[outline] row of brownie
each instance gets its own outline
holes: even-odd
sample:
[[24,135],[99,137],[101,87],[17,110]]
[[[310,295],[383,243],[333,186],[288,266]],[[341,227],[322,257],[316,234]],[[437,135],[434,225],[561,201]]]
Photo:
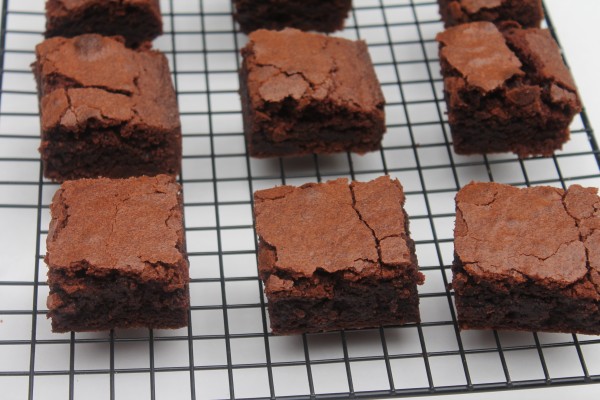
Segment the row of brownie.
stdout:
[[[125,0],[117,1],[81,0],[74,1],[56,0],[46,0],[46,37],[60,36],[71,37],[86,33],[98,33],[108,36],[118,35],[125,37],[128,45],[133,47],[153,39],[162,33],[162,23],[159,0]],[[352,0],[232,0],[235,8],[234,16],[243,32],[248,33],[258,29],[280,30],[289,27],[307,31],[331,32],[342,29],[345,21],[352,7]],[[542,0],[438,0],[441,16],[447,27],[467,22],[480,21],[515,21],[525,27],[539,27],[543,15]]]
[[[414,241],[410,237],[408,217],[404,209],[405,196],[399,182],[384,176],[367,183],[351,182],[343,179],[298,187],[283,186],[256,192],[254,212],[259,243],[258,252],[259,274],[265,285],[272,331],[277,334],[291,334],[420,322],[418,287],[425,280],[418,267]],[[597,188],[584,188],[576,184],[566,190],[550,187],[517,188],[495,183],[471,183],[460,190],[456,197],[456,222],[454,236],[453,286],[459,326],[463,329],[493,329],[587,333],[600,335],[600,199]]]
[[[56,180],[97,176],[120,177],[159,173],[176,174],[180,168],[181,134],[174,92],[169,77],[166,58],[144,47],[132,50],[106,39],[86,35],[72,39],[52,39],[38,47],[37,75],[42,97],[58,88],[49,101],[42,100],[42,154],[46,176]],[[260,30],[251,34],[248,45],[244,48],[240,80],[244,128],[250,156],[263,157],[351,151],[361,153],[379,149],[385,129],[384,98],[365,44],[287,29],[279,32]],[[449,28],[438,36],[446,98],[455,151],[464,154],[512,151],[522,156],[539,154],[548,155],[562,146],[569,136],[568,125],[581,106],[573,79],[562,61],[558,47],[547,31],[535,28],[521,29],[513,23],[504,23],[498,28],[486,21]],[[141,69],[153,71],[154,81],[137,81]],[[97,96],[90,94],[104,88],[108,91]],[[87,128],[92,134],[82,135]]]
[[158,0],[128,0],[116,2],[46,0],[46,40],[36,47],[36,61],[33,65],[40,100],[41,140],[40,150],[45,177],[61,182],[69,179],[94,178],[99,176],[114,177],[166,174],[176,176],[181,170],[182,138],[178,106],[167,59],[161,52],[152,50],[150,41],[162,33],[162,18]]
[[[258,269],[267,295],[271,330],[275,334],[291,334],[403,324],[420,321],[418,286],[425,278],[419,271],[414,242],[410,236],[408,216],[404,210],[405,196],[399,181],[383,176],[367,183],[338,180],[295,187],[281,186],[254,193],[254,213],[258,238]],[[471,183],[460,190],[456,196],[455,255],[452,271],[458,321],[461,329],[505,329],[600,334],[600,200],[595,189],[575,185],[566,190],[550,187],[519,188],[493,183]],[[121,179],[85,179],[65,182],[53,198],[46,260],[49,266],[50,295],[47,302],[54,332],[103,330],[122,327],[178,328],[187,324],[189,295],[181,190],[172,177],[162,176]]]
[[[141,36],[124,39],[70,31],[61,36],[50,38],[36,47],[37,58],[34,68],[39,90],[42,127],[42,156],[45,176],[64,183],[54,197],[51,207],[52,216],[47,243],[48,282],[50,290],[47,304],[54,332],[109,329],[115,327],[177,328],[186,325],[189,302],[188,276],[182,217],[181,187],[161,172],[174,176],[179,172],[181,159],[181,130],[175,97],[165,56],[146,45],[130,48],[140,44]],[[140,175],[158,175],[124,180],[105,179],[80,179],[100,176],[115,178]],[[105,20],[113,14],[109,6],[104,15]]]
[[[461,329],[506,329],[600,334],[600,266],[598,250],[600,221],[598,189],[573,185],[567,190],[550,187],[517,188],[493,183],[472,183],[461,189],[456,196],[456,218],[454,236],[453,287],[458,321]],[[520,156],[550,155],[568,140],[570,122],[582,108],[574,81],[563,61],[558,47],[548,30],[539,29],[543,16],[541,0],[438,0],[443,21],[448,29],[437,36],[448,116],[455,151],[460,154],[470,154],[512,151]]]
[[[123,36],[129,47],[136,47],[145,42],[150,41],[162,34],[162,22],[159,0],[127,0],[113,1],[91,0],[46,0],[46,30],[45,34],[47,38],[57,36],[72,37],[87,33],[97,33],[107,36]],[[248,33],[258,29],[280,30],[289,27],[309,31],[332,32],[343,28],[345,20],[352,6],[352,0],[233,0],[234,17],[243,32]]]
[[[64,4],[59,0],[48,0],[47,4],[47,40],[36,48],[37,61],[34,66],[40,95],[42,128],[41,151],[45,176],[56,181],[102,176],[116,178],[131,176],[165,174],[175,175],[181,170],[181,129],[175,96],[169,73],[167,59],[159,52],[150,50],[148,41],[161,32],[160,8],[155,0],[98,3],[90,0]],[[260,30],[251,35],[249,43],[242,51],[244,59],[240,74],[240,82],[244,127],[250,156],[260,157],[353,151],[361,153],[379,149],[385,128],[384,98],[365,43],[289,30],[280,32]],[[279,27],[268,23],[293,10],[271,4],[261,6],[237,1],[235,17],[242,23],[244,15],[257,23],[261,9],[271,16],[262,26]],[[352,2],[343,0],[339,17],[345,17]],[[303,2],[301,15],[308,25],[311,12]],[[119,38],[84,33],[94,32],[124,35],[124,44]],[[327,11],[329,2],[321,2],[315,15]],[[150,26],[147,31],[138,25],[146,21]]]
[[[249,44],[241,51],[244,57],[240,77],[243,119],[249,154],[255,157],[283,156],[348,151],[363,153],[379,149],[386,129],[384,107],[385,101],[365,43],[286,29],[281,31],[258,30],[250,34]],[[504,22],[498,26],[490,22],[473,22],[452,27],[437,35],[447,109],[454,149],[457,154],[483,154],[512,151],[522,157],[536,155],[548,156],[560,149],[570,136],[569,127],[574,117],[582,108],[574,81],[561,56],[560,50],[549,31],[537,28],[524,29],[514,22]]]
[[[187,263],[183,231],[181,189],[172,179],[162,175],[121,180],[103,178],[72,180],[68,179],[102,176],[114,178],[136,175],[177,174],[181,158],[181,135],[176,105],[165,58],[144,46],[134,49],[126,48],[136,40],[124,41],[95,34],[86,34],[68,38],[51,38],[37,47],[37,61],[34,68],[40,90],[43,144],[41,148],[46,176],[64,183],[54,197],[51,207],[52,216],[47,243],[48,282],[51,289],[47,302],[54,332],[100,330],[121,327],[177,328],[186,325],[189,300]],[[349,41],[339,41],[344,47],[336,49],[336,57],[347,48],[359,61],[370,64],[364,43],[357,46]],[[303,45],[303,40],[322,41],[324,37],[295,32],[289,32],[296,47]],[[379,103],[383,101],[380,89],[371,67],[368,85],[374,82]],[[261,52],[259,47],[253,60],[260,60]],[[379,125],[385,126],[381,114]],[[328,73],[333,65],[326,65]]]
[[[54,332],[100,330],[115,327],[135,327],[174,328],[187,326],[189,305],[189,268],[184,239],[182,193],[174,178],[180,171],[182,147],[181,126],[176,98],[166,57],[160,52],[151,50],[148,42],[163,31],[158,1],[95,2],[91,1],[68,2],[48,0],[47,4],[47,39],[36,47],[36,61],[33,66],[39,93],[42,136],[41,151],[45,176],[64,183],[53,197],[45,260],[48,266],[49,294],[47,304]],[[110,180],[99,176],[120,177],[141,176],[130,180]],[[101,34],[121,34],[109,37]]]
[[[95,34],[85,34],[71,38],[56,37],[47,40],[36,47],[37,58],[34,68],[40,95],[42,130],[41,150],[45,176],[57,181],[101,176],[119,178],[131,176],[164,174],[177,175],[181,167],[181,127],[175,93],[164,54],[145,47],[130,49],[117,37],[107,37]],[[242,50],[244,60],[240,72],[240,81],[244,127],[250,156],[260,157],[353,151],[361,153],[379,149],[385,129],[384,98],[365,43],[287,29],[282,31],[259,30],[251,34],[248,45]]]
[[[459,191],[456,197],[456,218],[454,234],[453,288],[460,329],[505,329],[600,334],[600,230],[600,222],[598,189],[573,185],[567,190],[550,187],[517,188],[493,183],[471,183]],[[569,139],[569,126],[573,118],[582,108],[574,81],[562,59],[559,48],[548,30],[539,28],[543,15],[541,0],[438,0],[441,15],[448,29],[437,36],[448,115],[455,150],[459,155],[511,151],[521,156],[550,155]]]
[[[539,28],[543,15],[541,1],[484,0],[478,1],[457,0],[440,2],[440,12],[448,29],[437,36],[448,117],[455,153],[460,154],[484,154],[511,151],[522,157],[540,155],[547,156],[562,148],[570,137],[569,126],[573,118],[582,108],[574,81],[561,56],[560,50],[549,31]],[[249,43],[242,52],[244,56],[240,77],[243,118],[249,154],[256,157],[284,156],[347,151],[362,153],[379,149],[385,130],[384,100],[365,42],[356,42],[286,29],[278,32],[259,29],[250,34]],[[304,8],[297,13],[309,15],[304,24],[276,18],[279,12],[269,0],[253,10],[242,0],[236,15],[245,30],[250,31],[258,27],[281,28],[287,23],[305,29],[326,29],[311,17],[325,11],[317,5],[309,12]],[[346,13],[341,7],[335,15],[342,22]],[[296,2],[284,2],[283,10]]]
[[[332,0],[326,1],[316,0],[233,0],[235,8],[234,16],[243,32],[248,33],[260,29],[279,30],[290,27],[306,31],[333,32],[343,28],[346,19],[352,7],[352,0]],[[447,28],[452,26],[467,22],[482,21],[496,22],[503,21],[515,21],[525,27],[539,27],[543,17],[542,0],[438,0],[441,16]]]

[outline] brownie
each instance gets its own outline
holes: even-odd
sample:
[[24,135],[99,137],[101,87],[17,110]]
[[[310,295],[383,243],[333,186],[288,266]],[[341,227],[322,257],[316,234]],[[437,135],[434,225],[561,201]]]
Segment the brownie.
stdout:
[[47,240],[48,283],[50,290],[47,304],[54,332],[107,330],[114,328],[146,327],[151,328],[179,328],[187,325],[189,304],[189,270],[185,246],[181,187],[170,176],[161,175],[154,177],[140,177],[124,179],[85,179],[64,182],[54,196],[50,209],[52,217]]
[[417,285],[425,281],[418,268],[414,242],[410,239],[408,218],[403,208],[405,199],[400,182],[384,176],[367,183],[352,182],[342,179],[317,184],[311,183],[300,187],[284,186],[258,191],[254,194],[256,227],[259,238],[258,260],[259,274],[263,281],[267,297],[271,328],[274,334],[289,334],[394,325],[420,321]]
[[163,54],[144,47],[134,50],[127,48],[121,40],[92,34],[70,38],[51,38],[36,47],[37,60],[33,66],[37,81],[40,100],[42,140],[40,150],[46,177],[58,181],[71,179],[104,177],[121,178],[132,176],[166,174],[175,175],[179,173],[181,162],[181,127],[175,93],[171,79],[167,60]]
[[307,31],[333,32],[344,28],[344,23],[352,6],[352,0],[233,0],[235,8],[234,17],[243,32],[248,33],[260,29],[280,30],[289,27]]
[[544,16],[541,0],[438,0],[441,16],[446,27],[477,21],[487,21],[497,23],[505,21],[514,21],[525,27],[539,27]]
[[491,22],[475,22],[450,28],[437,36],[440,46],[440,58],[449,123],[453,139],[455,152],[459,154],[475,154],[511,151],[522,157],[534,155],[550,155],[569,139],[569,126],[573,118],[582,108],[573,78],[562,60],[559,48],[548,30],[535,28],[521,29],[516,23],[504,24],[501,31]]
[[159,0],[46,0],[46,38],[58,36],[65,37],[72,37],[88,33],[96,33],[108,36],[123,36],[128,46],[135,47],[146,41],[150,41],[162,34],[162,21]]
[[258,30],[249,35],[249,42],[242,51],[243,61],[240,73],[240,81],[244,127],[250,156],[265,157],[348,151],[362,153],[379,149],[385,129],[384,98],[368,52],[367,43],[303,32],[292,28],[281,31]]
[[550,187],[519,188],[493,183],[471,183],[459,191],[456,198],[455,257],[453,268],[453,282],[459,326],[463,329],[496,329],[600,334],[600,199],[597,194],[597,188],[584,188],[576,184],[566,190]]

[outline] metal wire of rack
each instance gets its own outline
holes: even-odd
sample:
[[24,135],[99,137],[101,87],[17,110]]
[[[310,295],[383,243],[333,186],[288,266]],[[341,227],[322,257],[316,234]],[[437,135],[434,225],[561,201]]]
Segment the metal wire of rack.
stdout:
[[[453,198],[457,190],[471,180],[491,180],[522,186],[546,184],[565,187],[575,182],[594,187],[600,183],[600,154],[585,111],[573,123],[571,141],[553,157],[521,160],[511,155],[463,157],[453,153],[446,119],[434,34],[441,29],[435,1],[409,0],[357,0],[342,37],[366,39],[387,100],[387,132],[381,151],[363,156],[348,154],[257,161],[247,156],[243,137],[237,78],[239,51],[246,40],[231,20],[231,1],[161,1],[166,33],[154,43],[170,60],[180,106],[184,135],[184,167],[180,178],[185,194],[186,233],[191,266],[191,294],[190,327],[176,331],[120,330],[103,333],[52,334],[45,316],[47,289],[43,259],[49,216],[49,203],[57,185],[43,179],[38,153],[39,131],[36,88],[29,67],[44,27],[43,0],[24,2],[3,0],[0,46],[0,220],[5,228],[0,231],[0,383],[5,399],[99,399],[302,398],[395,397],[596,383],[600,382],[600,338],[582,335],[457,330],[452,291],[448,289],[452,258]],[[270,335],[261,282],[257,278],[251,192],[278,184],[297,184],[345,177],[364,181],[385,173],[399,178],[407,194],[407,209],[421,267],[428,281],[420,290],[422,323],[396,327],[281,337]]]

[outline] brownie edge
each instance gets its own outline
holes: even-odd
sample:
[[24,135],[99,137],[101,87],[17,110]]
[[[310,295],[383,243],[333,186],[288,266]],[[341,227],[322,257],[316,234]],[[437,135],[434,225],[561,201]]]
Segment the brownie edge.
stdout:
[[107,330],[115,328],[147,327],[152,328],[179,328],[187,325],[189,304],[189,268],[185,244],[181,187],[170,176],[161,175],[154,177],[144,177],[124,179],[85,179],[64,182],[54,196],[50,209],[52,218],[50,223],[45,260],[48,267],[48,284],[50,289],[47,304],[54,332]]

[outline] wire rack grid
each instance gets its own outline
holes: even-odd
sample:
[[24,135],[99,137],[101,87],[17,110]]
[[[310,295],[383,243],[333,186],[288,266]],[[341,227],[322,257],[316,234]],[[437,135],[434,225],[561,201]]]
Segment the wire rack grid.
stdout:
[[[168,55],[179,100],[184,136],[183,184],[185,196],[186,233],[191,267],[191,304],[189,328],[172,331],[117,330],[106,333],[52,334],[46,317],[45,242],[49,220],[49,204],[57,185],[43,179],[38,152],[39,128],[36,88],[29,66],[44,28],[43,0],[21,1],[3,0],[0,63],[0,220],[4,229],[0,229],[0,385],[4,399],[77,399],[325,398],[394,397],[595,383],[600,382],[600,340],[595,336],[458,330],[452,293],[449,289],[455,193],[470,180],[495,181],[521,186],[546,184],[564,187],[574,183],[597,187],[600,183],[598,148],[584,112],[573,123],[571,141],[553,157],[520,160],[511,155],[463,157],[453,153],[447,124],[434,35],[442,29],[435,1],[409,0],[357,0],[341,37],[366,39],[387,101],[387,132],[381,151],[362,156],[344,154],[258,161],[247,156],[243,134],[237,75],[239,51],[247,39],[231,21],[231,1],[161,1],[166,32],[154,45]],[[426,282],[420,289],[422,324],[283,337],[271,336],[261,283],[257,277],[251,194],[256,190],[280,184],[298,184],[344,177],[366,181],[384,173],[399,178],[405,188],[411,229]]]

